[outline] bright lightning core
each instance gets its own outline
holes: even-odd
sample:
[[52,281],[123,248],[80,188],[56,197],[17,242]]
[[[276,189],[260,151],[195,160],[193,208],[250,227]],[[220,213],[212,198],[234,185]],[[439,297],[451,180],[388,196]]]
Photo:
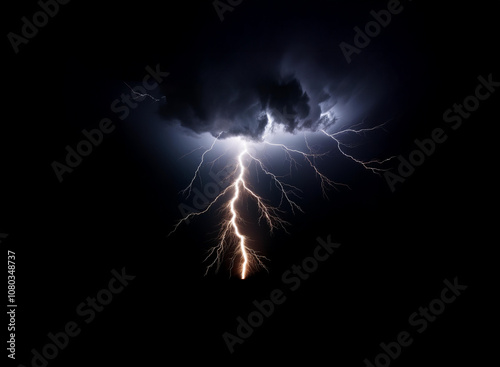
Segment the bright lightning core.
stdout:
[[[242,225],[245,221],[237,207],[243,196],[250,198],[257,204],[259,214],[258,222],[265,221],[271,233],[278,228],[286,231],[287,222],[280,217],[286,207],[293,213],[297,211],[303,212],[297,201],[300,197],[300,189],[284,181],[285,177],[291,176],[293,167],[297,169],[304,164],[310,168],[318,180],[323,196],[327,198],[327,191],[331,188],[348,187],[347,185],[334,181],[323,174],[316,163],[317,159],[325,158],[330,151],[315,152],[310,146],[306,135],[304,133],[305,151],[289,147],[285,144],[272,142],[276,134],[276,129],[271,122],[268,126],[261,142],[246,141],[241,138],[234,139],[238,147],[238,153],[234,160],[235,164],[234,168],[230,169],[225,181],[229,184],[207,206],[204,210],[187,214],[176,223],[169,235],[175,232],[180,225],[208,212],[216,206],[221,210],[222,218],[216,245],[209,250],[205,260],[209,262],[206,273],[213,267],[219,270],[223,259],[229,252],[231,261],[231,269],[238,262],[237,270],[241,279],[245,279],[251,271],[255,271],[259,268],[266,268],[263,262],[266,258],[259,254],[249,246],[249,238],[244,232]],[[325,130],[320,130],[319,134],[323,134],[334,141],[336,150],[346,158],[368,170],[377,173],[384,171],[383,164],[394,158],[362,160],[347,151],[353,147],[343,141],[351,135],[356,136],[370,134],[377,130],[382,129],[385,124],[381,124],[376,126],[359,128],[353,127],[329,133]],[[279,204],[275,206],[270,204],[251,188],[249,166],[254,163],[257,171],[267,176],[280,194]],[[257,146],[282,151],[289,165],[289,173],[285,175],[278,175],[274,173],[266,166],[264,158],[257,156],[260,152]],[[193,186],[197,179],[201,180],[201,168],[205,165],[212,165],[229,152],[220,155],[211,161],[207,161],[210,154],[221,140],[222,133],[212,140],[211,145],[202,152],[199,163],[190,182],[181,192],[187,199],[191,195]]]

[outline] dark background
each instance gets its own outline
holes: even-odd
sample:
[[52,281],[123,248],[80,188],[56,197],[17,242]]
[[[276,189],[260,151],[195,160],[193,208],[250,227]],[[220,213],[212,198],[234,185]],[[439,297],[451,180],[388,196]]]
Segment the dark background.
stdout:
[[[9,234],[1,246],[17,253],[17,361],[30,366],[32,348],[39,350],[48,342],[47,332],[60,332],[68,321],[78,321],[83,331],[48,365],[127,365],[190,362],[230,364],[243,362],[320,364],[324,359],[331,365],[363,365],[365,357],[372,361],[380,351],[379,343],[394,341],[399,331],[410,330],[415,340],[392,365],[408,366],[482,362],[493,343],[486,333],[491,324],[488,309],[495,290],[486,285],[492,278],[492,249],[497,241],[491,230],[494,226],[496,197],[491,189],[496,178],[493,148],[498,97],[495,92],[458,130],[449,133],[449,139],[392,194],[383,179],[362,171],[358,181],[368,180],[370,187],[358,185],[358,191],[333,193],[329,202],[319,200],[306,203],[310,211],[292,218],[291,234],[277,233],[266,255],[271,259],[270,270],[241,281],[225,270],[204,277],[205,232],[194,226],[184,227],[172,237],[165,238],[179,214],[175,161],[154,159],[154,151],[134,136],[140,116],[120,122],[115,118],[116,130],[60,184],[55,176],[50,163],[64,159],[64,146],[77,144],[82,128],[94,128],[109,112],[109,105],[117,93],[126,92],[120,80],[142,80],[145,66],[160,63],[166,71],[183,76],[204,57],[231,50],[232,42],[252,42],[251,33],[242,31],[274,22],[277,30],[284,18],[325,23],[332,14],[332,29],[340,39],[352,40],[352,27],[368,22],[370,10],[386,8],[386,2],[300,1],[244,1],[220,21],[210,1],[186,2],[72,2],[61,7],[58,15],[15,55],[6,37],[3,44],[3,90],[4,110],[0,133],[1,165],[1,191],[0,232]],[[442,112],[474,92],[479,74],[499,80],[494,6],[456,3],[433,5],[414,0],[356,59],[381,51],[389,59],[400,56],[396,50],[418,50],[425,60],[418,78],[426,88],[405,85],[412,102],[400,115],[392,148],[405,156],[414,149],[412,140],[427,138],[434,127],[443,127]],[[231,355],[221,338],[224,331],[235,333],[237,316],[245,317],[253,310],[252,301],[267,299],[272,289],[284,288],[288,300]],[[342,246],[295,292],[290,292],[281,282],[282,273],[312,254],[316,237],[329,235]],[[444,280],[456,278],[469,287],[421,336],[408,326],[408,316],[440,295]],[[75,312],[76,306],[108,285],[112,270],[124,268],[137,277],[87,326]],[[4,4],[2,28],[4,36],[11,31],[19,33],[21,16],[30,16],[39,9],[35,1]],[[338,41],[326,46],[322,34],[317,47],[338,48]],[[410,72],[419,68],[413,61]]]

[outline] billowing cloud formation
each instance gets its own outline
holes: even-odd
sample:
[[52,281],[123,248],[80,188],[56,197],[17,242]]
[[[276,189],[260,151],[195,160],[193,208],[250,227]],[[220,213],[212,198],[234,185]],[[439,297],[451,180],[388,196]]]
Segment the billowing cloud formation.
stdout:
[[186,127],[198,133],[209,132],[216,136],[223,131],[222,137],[240,135],[259,140],[270,120],[283,126],[284,130],[293,132],[304,125],[311,111],[309,94],[302,88],[301,82],[292,74],[283,75],[276,70],[278,63],[273,60],[275,68],[269,65],[260,67],[247,61],[234,61],[228,64],[220,62],[206,70],[200,71],[198,80],[190,84],[180,80],[178,85],[174,85],[177,81],[173,81],[165,95],[168,102],[162,107],[162,115],[168,120],[176,120]]
[[[333,28],[306,25],[301,29],[297,24],[298,18],[280,26],[271,24],[247,34],[239,34],[238,38],[231,37],[239,30],[236,26],[225,28],[215,42],[193,48],[193,55],[186,55],[185,73],[173,70],[163,91],[167,102],[161,107],[160,116],[171,123],[177,123],[195,133],[210,132],[214,137],[222,133],[221,137],[242,136],[257,140],[261,139],[270,124],[278,125],[285,131],[292,133],[304,130],[314,131],[320,128],[326,128],[335,123],[359,122],[381,107],[380,101],[391,99],[398,93],[394,91],[394,81],[383,61],[366,52],[366,58],[348,66],[337,44],[346,36],[336,29],[336,23],[329,18],[327,24]],[[392,97],[386,93],[392,90]]]
[[292,133],[305,129],[314,131],[320,127],[324,128],[333,123],[341,116],[337,114],[353,108],[352,103],[357,104],[358,114],[369,109],[370,105],[381,97],[379,92],[367,97],[362,88],[361,81],[350,77],[336,78],[328,73],[320,70],[317,65],[290,67],[291,60],[284,57],[279,61],[275,61],[275,67],[260,67],[242,62],[226,67],[219,66],[210,68],[210,72],[201,72],[198,80],[188,82],[172,78],[165,94],[167,102],[162,108],[161,113],[166,120],[178,122],[183,126],[197,133],[209,132],[215,136],[223,133],[221,137],[236,136],[243,136],[253,139],[260,139],[269,123],[281,125],[283,130]]

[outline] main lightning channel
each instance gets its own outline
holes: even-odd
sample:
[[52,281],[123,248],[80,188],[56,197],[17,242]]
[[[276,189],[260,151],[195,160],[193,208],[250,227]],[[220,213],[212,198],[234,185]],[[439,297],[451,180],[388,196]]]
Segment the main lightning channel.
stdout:
[[244,185],[244,179],[245,169],[243,163],[243,156],[248,153],[247,148],[245,143],[244,148],[242,152],[238,155],[238,161],[240,169],[240,172],[238,177],[234,184],[235,192],[233,197],[230,203],[230,210],[232,214],[231,223],[234,230],[235,235],[239,238],[239,246],[241,254],[243,261],[241,268],[241,279],[245,279],[246,275],[247,268],[248,262],[248,255],[246,250],[245,241],[245,237],[240,233],[237,222],[238,214],[235,208],[235,204],[240,196],[240,185]]

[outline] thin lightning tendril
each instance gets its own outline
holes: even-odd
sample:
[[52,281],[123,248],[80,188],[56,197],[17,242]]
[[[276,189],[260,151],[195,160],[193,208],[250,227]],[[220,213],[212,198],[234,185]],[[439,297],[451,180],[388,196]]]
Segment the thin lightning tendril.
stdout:
[[[124,82],[124,83],[130,90],[133,96],[131,97],[135,100],[137,100],[141,98],[149,98],[156,102],[160,102],[161,99],[156,98],[151,95],[152,94],[145,93],[141,93],[136,91],[128,84]],[[164,96],[161,98],[163,99],[166,97]]]
[[382,128],[386,123],[386,122],[371,128],[355,129],[351,128],[339,131],[335,133],[329,134],[325,130],[321,129],[320,131],[335,141],[337,145],[339,152],[346,157],[361,165],[366,169],[378,174],[388,170],[378,167],[374,167],[373,164],[381,165],[395,158],[395,156],[390,157],[382,160],[376,159],[365,161],[360,160],[345,152],[342,148],[342,146],[347,146],[347,144],[342,143],[337,137],[343,134],[350,133],[360,134]]
[[[215,138],[212,144],[209,149],[205,150],[202,155],[201,158],[200,162],[191,181],[187,187],[183,189],[180,193],[185,194],[187,198],[190,196],[193,184],[196,178],[199,174],[200,169],[202,166],[204,162],[205,155],[211,151],[212,151],[221,134],[217,137]],[[202,182],[201,179],[201,175],[200,178],[200,182]]]
[[297,150],[286,147],[284,144],[279,144],[264,142],[269,145],[281,148],[296,165],[297,163],[290,153],[295,153],[303,157],[304,159],[314,171],[317,177],[319,177],[323,196],[327,199],[327,192],[328,188],[333,188],[338,190],[337,186],[344,186],[350,189],[348,185],[341,183],[336,182],[330,179],[320,172],[312,160],[322,157],[328,153],[307,153]]

